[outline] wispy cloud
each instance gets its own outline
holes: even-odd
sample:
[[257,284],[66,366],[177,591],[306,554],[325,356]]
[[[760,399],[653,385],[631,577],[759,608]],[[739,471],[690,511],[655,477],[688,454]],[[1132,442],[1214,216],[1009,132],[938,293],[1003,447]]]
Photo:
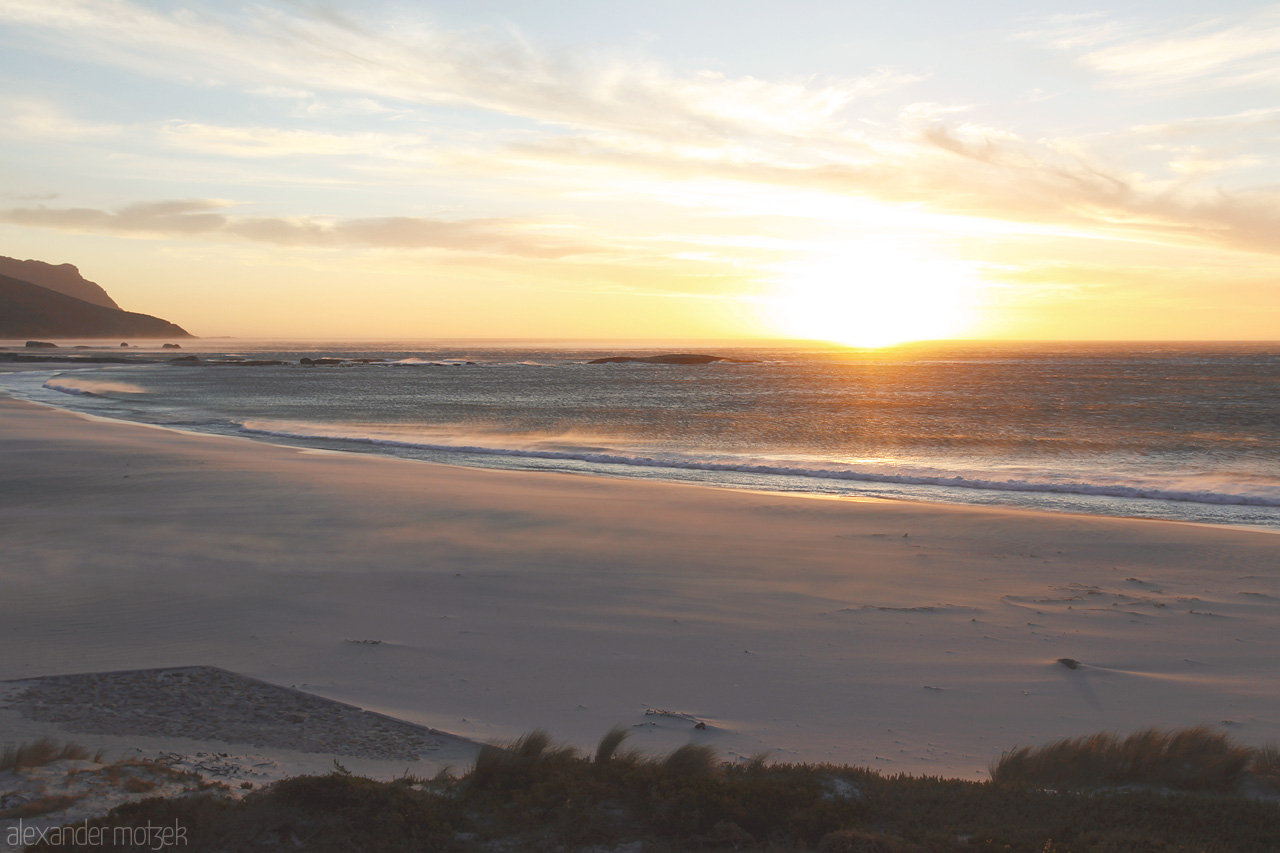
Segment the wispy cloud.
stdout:
[[1274,85],[1280,81],[1280,8],[1268,7],[1232,17],[1218,16],[1169,30],[1130,22],[1122,23],[1097,15],[1059,16],[1045,20],[1042,26],[1019,35],[1055,49],[1076,53],[1080,63],[1102,76],[1105,85],[1124,88],[1144,88],[1183,93],[1187,86],[1212,89]]
[[1247,110],[1225,115],[1189,117],[1157,124],[1137,125],[1130,129],[1131,133],[1165,137],[1169,138],[1193,135],[1212,134],[1235,134],[1263,129],[1280,130],[1280,107],[1267,107]]
[[5,117],[0,123],[0,136],[45,141],[81,140],[119,135],[123,129],[120,125],[79,120],[69,116],[56,105],[48,101],[34,98],[0,97],[0,111]]
[[765,133],[795,137],[836,128],[836,114],[858,99],[920,80],[920,76],[882,69],[857,78],[808,79],[775,82],[706,71],[682,74],[632,56],[543,51],[524,39],[490,32],[466,33],[442,29],[420,19],[403,19],[376,30],[324,11],[296,9],[294,13],[260,9],[219,17],[186,9],[165,13],[122,0],[78,0],[60,5],[33,0],[0,0],[0,20],[20,25],[60,50],[167,78],[177,73],[212,82],[233,82],[245,88],[336,92],[411,103],[466,106],[544,122],[657,136],[707,137]]
[[1014,39],[1043,43],[1052,48],[1062,50],[1075,50],[1094,47],[1118,39],[1125,34],[1129,26],[1110,19],[1102,12],[1089,12],[1072,14],[1061,14],[1049,16],[1030,28],[1020,30],[1012,35]]
[[553,259],[599,251],[591,246],[560,240],[541,232],[537,223],[495,219],[448,220],[419,217],[394,217],[351,219],[330,219],[318,217],[267,217],[237,216],[224,212],[236,206],[232,201],[200,199],[136,204],[115,211],[81,208],[26,207],[0,210],[0,222],[84,232],[101,232],[138,237],[223,236],[285,246],[397,248],[402,249],[436,249],[541,259]]
[[[768,208],[793,217],[829,218],[832,209],[819,198],[864,198],[937,215],[929,223],[930,231],[969,230],[974,217],[1005,224],[1004,233],[1043,233],[1047,228],[1059,233],[1170,244],[1187,243],[1280,255],[1273,233],[1280,233],[1280,193],[1267,189],[1231,192],[1191,180],[1252,164],[1251,157],[1223,158],[1187,150],[1169,153],[1170,179],[1156,179],[1109,162],[1087,146],[1068,140],[1026,140],[1010,130],[968,122],[936,122],[904,131],[907,136],[890,142],[868,141],[842,158],[824,155],[802,163],[781,158],[730,156],[718,151],[694,158],[677,148],[618,143],[608,138],[583,136],[510,146],[504,153],[513,167],[560,165],[568,175],[623,191],[672,200],[673,185],[686,181],[705,187],[701,198],[706,206],[759,215]],[[803,194],[790,207],[760,192],[766,187]],[[689,188],[675,203],[692,204],[699,191]],[[726,188],[741,185],[739,193]],[[653,180],[637,180],[644,173]]]
[[[1280,255],[1274,235],[1280,232],[1280,192],[1270,189],[1228,193],[1216,187],[1151,180],[1140,174],[1104,164],[1077,147],[967,136],[954,130],[938,127],[927,135],[930,144],[982,166],[979,170],[955,168],[949,177],[939,177],[936,185],[943,205],[1001,218],[1046,220],[1087,227],[1095,233],[1158,242],[1191,243]],[[1001,191],[985,192],[972,182],[984,173],[1003,184]]]
[[[646,194],[676,210],[727,211],[754,189],[792,192],[796,211],[814,197],[863,198],[946,216],[992,219],[1009,227],[1168,243],[1187,242],[1266,253],[1279,253],[1280,199],[1271,188],[1229,191],[1208,179],[1260,166],[1260,153],[1245,146],[1174,146],[1173,139],[1198,134],[1266,131],[1280,119],[1270,106],[1223,116],[1109,129],[1090,138],[1047,137],[985,118],[972,101],[926,101],[911,88],[924,74],[882,68],[861,76],[770,80],[672,68],[640,56],[545,49],[513,33],[447,30],[420,19],[358,22],[298,4],[227,12],[145,6],[125,0],[0,0],[0,22],[51,49],[159,76],[233,85],[258,98],[288,99],[300,110],[375,116],[364,128],[219,124],[214,118],[174,120],[129,128],[152,148],[120,155],[144,160],[154,152],[236,160],[257,178],[282,158],[325,160],[324,176],[385,168],[388,182],[453,170],[561,200]],[[454,221],[413,216],[347,219],[313,215],[257,218],[202,201],[126,207],[118,210],[23,208],[0,212],[4,221],[47,227],[141,234],[230,236],[282,245],[428,247],[525,257],[562,257],[595,249],[561,240],[520,217]],[[1021,35],[1075,56],[1112,86],[1235,85],[1280,76],[1280,12],[1263,10],[1246,19],[1208,21],[1163,32],[1099,15],[1058,16]],[[111,134],[113,128],[76,121],[46,105],[30,101],[11,126],[31,135]],[[890,95],[905,101],[875,113],[870,106]],[[429,125],[433,112],[448,112],[458,123]],[[1140,146],[1142,165],[1115,153]],[[742,208],[759,209],[777,197],[766,193]],[[414,112],[415,123],[394,121],[403,112]]]
[[164,144],[190,152],[233,157],[263,158],[280,157],[345,157],[356,156],[415,160],[420,161],[433,159],[429,138],[422,134],[392,134],[377,132],[354,132],[342,133],[306,130],[292,130],[260,126],[223,126],[194,122],[172,121],[159,128],[159,135]]

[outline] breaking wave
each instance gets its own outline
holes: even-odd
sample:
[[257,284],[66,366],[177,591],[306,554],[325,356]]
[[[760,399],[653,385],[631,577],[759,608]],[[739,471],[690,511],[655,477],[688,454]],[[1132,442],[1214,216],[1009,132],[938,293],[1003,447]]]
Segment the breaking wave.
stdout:
[[65,376],[58,376],[44,382],[42,387],[51,390],[70,395],[85,396],[100,396],[106,394],[146,394],[147,390],[139,386],[123,382],[107,380],[95,380],[69,377]]
[[432,453],[567,461],[599,465],[779,476],[823,480],[916,486],[932,486],[987,491],[1093,496],[1238,506],[1280,507],[1280,485],[1254,485],[1252,491],[1173,488],[1149,484],[1102,482],[1069,482],[1046,479],[999,479],[948,472],[915,473],[885,472],[838,464],[783,464],[746,459],[720,458],[711,460],[671,453],[651,455],[571,449],[554,449],[446,443],[351,434],[329,429],[308,429],[290,425],[257,425],[248,421],[238,428],[243,434],[301,440],[321,440]]

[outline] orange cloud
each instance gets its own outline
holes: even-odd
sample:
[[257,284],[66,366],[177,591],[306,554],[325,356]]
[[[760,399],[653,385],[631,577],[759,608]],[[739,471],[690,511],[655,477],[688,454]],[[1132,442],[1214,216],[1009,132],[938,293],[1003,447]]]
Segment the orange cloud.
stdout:
[[359,247],[414,249],[429,248],[550,259],[592,253],[600,249],[532,233],[532,223],[502,219],[445,220],[420,217],[393,217],[335,220],[312,217],[242,217],[213,212],[231,207],[231,203],[217,200],[177,200],[126,206],[115,212],[84,208],[18,208],[0,211],[0,222],[73,231],[105,232],[137,237],[228,236],[281,245],[328,247]]

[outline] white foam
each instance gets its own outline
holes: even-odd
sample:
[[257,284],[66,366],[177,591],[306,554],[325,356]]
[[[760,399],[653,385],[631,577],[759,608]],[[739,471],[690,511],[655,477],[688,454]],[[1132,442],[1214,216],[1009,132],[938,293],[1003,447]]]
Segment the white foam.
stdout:
[[125,394],[143,394],[147,393],[146,389],[129,383],[106,380],[94,380],[60,375],[46,381],[41,387],[66,394],[86,396],[97,396],[114,393]]
[[1070,481],[1049,478],[999,479],[967,473],[912,473],[877,471],[848,465],[762,463],[756,460],[725,458],[711,460],[671,453],[648,455],[607,452],[447,443],[353,433],[320,427],[305,428],[300,425],[269,425],[246,422],[239,429],[247,434],[298,439],[320,439],[442,453],[572,461],[602,465],[782,476],[813,479],[918,486],[934,486],[989,491],[1061,494],[1242,506],[1280,507],[1280,485],[1251,484],[1246,488],[1223,483],[1216,489],[1186,489],[1163,484],[1142,483]]

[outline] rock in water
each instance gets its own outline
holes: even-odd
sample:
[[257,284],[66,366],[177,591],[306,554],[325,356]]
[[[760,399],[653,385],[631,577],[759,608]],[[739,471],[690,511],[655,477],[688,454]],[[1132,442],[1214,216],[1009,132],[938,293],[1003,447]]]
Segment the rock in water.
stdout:
[[644,357],[630,356],[615,356],[598,358],[587,362],[589,364],[628,363],[671,364],[678,365],[699,365],[719,362],[736,363],[755,363],[738,361],[727,357],[699,354],[679,353]]

